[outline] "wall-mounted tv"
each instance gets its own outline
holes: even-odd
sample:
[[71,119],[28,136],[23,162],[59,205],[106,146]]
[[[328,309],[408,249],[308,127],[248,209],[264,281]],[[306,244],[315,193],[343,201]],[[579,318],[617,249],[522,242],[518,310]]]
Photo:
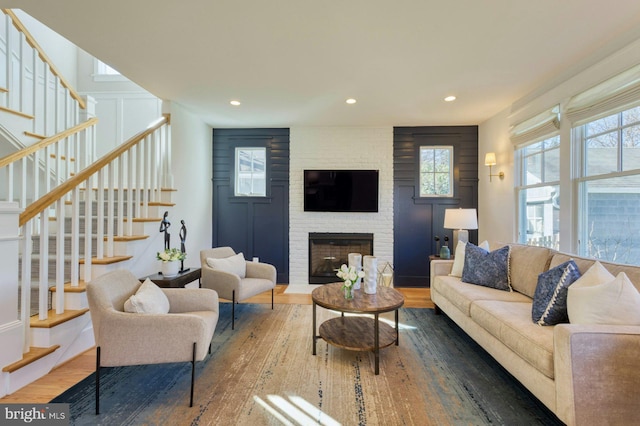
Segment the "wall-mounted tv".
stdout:
[[323,212],[378,212],[379,170],[304,170],[304,211]]

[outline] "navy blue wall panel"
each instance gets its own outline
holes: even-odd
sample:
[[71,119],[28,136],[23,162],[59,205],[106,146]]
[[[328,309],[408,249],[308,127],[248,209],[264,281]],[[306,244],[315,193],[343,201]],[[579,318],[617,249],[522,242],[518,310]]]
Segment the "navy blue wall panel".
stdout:
[[[443,226],[445,208],[477,208],[478,200],[478,126],[431,126],[427,127],[394,127],[394,285],[399,286],[429,286],[429,256],[436,253],[436,244],[434,237],[439,236],[442,242],[445,235],[452,239],[452,230],[445,230]],[[454,147],[454,197],[419,197],[418,183],[419,161],[419,147],[448,145]],[[470,231],[470,241],[477,243],[477,231]]]
[[[289,221],[288,213],[289,203],[289,129],[213,129],[213,190],[212,247],[223,246],[230,246],[237,252],[242,252],[247,260],[258,256],[261,261],[272,264],[276,267],[278,274],[278,283],[289,283],[289,243],[288,239]],[[267,154],[267,197],[235,197],[233,192],[235,147],[265,147]]]

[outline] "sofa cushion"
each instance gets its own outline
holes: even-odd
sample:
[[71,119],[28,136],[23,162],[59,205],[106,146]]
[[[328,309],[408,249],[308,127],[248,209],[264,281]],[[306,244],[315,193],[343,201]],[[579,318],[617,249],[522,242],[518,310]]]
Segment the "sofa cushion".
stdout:
[[[634,325],[640,325],[640,294],[624,272],[620,272],[613,280],[608,280],[592,285],[583,284],[569,293],[568,300],[568,309],[570,322],[577,324]],[[585,275],[600,263],[596,262]]]
[[[454,261],[449,275],[457,277],[461,277],[463,272],[465,255],[466,250],[466,242],[462,241],[459,241],[455,251]],[[486,240],[481,243],[477,246],[489,251],[489,244]]]
[[470,317],[470,311],[471,303],[475,300],[495,300],[516,302],[531,303],[531,299],[525,295],[515,292],[509,292],[462,282],[460,278],[448,276],[436,276],[432,285],[433,289],[439,293],[466,315]]
[[468,242],[465,249],[465,261],[462,276],[462,281],[467,283],[479,285],[507,291],[511,290],[509,283],[509,247],[506,246],[494,251],[489,252]]
[[531,303],[517,303],[493,300],[479,300],[472,303],[470,311],[472,319],[478,324],[508,347],[516,354],[522,358],[543,374],[551,379],[554,378],[553,342],[554,327],[540,327],[531,321]]
[[170,309],[170,304],[167,297],[160,287],[159,287],[148,278],[140,286],[134,295],[131,296],[124,304],[124,311],[129,313],[152,314],[167,314]]
[[567,311],[567,299],[568,287],[581,277],[577,267],[573,259],[566,262],[540,274],[538,280],[538,284],[535,291],[532,307],[532,321],[539,325],[546,326],[569,322]]
[[[614,277],[621,272],[624,272],[637,289],[640,291],[640,266],[620,264],[603,261],[599,261]],[[575,261],[581,273],[583,274],[595,263],[595,259],[588,258],[560,253],[555,253],[551,259],[550,268],[571,259]]]
[[225,258],[206,258],[207,265],[213,269],[228,273],[235,274],[241,278],[245,278],[246,274],[246,261],[244,258],[243,253],[239,253]]
[[535,291],[538,281],[538,275],[548,269],[552,252],[550,248],[523,245],[517,244],[511,244],[510,261],[510,282],[513,290],[520,292],[532,298],[534,297]]

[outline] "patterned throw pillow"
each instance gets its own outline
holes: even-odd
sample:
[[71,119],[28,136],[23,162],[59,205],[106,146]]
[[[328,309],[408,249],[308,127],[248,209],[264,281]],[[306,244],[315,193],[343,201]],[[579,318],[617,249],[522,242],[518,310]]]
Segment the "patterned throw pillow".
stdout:
[[532,319],[534,323],[544,326],[552,325],[569,322],[567,310],[567,299],[568,287],[580,277],[580,273],[576,264],[572,259],[543,273],[539,274],[532,305]]
[[505,246],[495,251],[489,252],[471,243],[467,243],[465,249],[464,266],[461,280],[466,283],[474,284],[506,291],[511,291],[509,280],[509,246]]

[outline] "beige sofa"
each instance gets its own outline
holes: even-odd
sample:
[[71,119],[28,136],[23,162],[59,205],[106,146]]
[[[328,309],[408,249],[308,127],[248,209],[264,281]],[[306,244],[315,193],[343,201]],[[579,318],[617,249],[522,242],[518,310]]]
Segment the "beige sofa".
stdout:
[[[542,247],[510,245],[509,273],[512,292],[465,283],[459,278],[448,275],[453,264],[453,260],[435,260],[431,262],[431,297],[436,306],[436,312],[443,311],[564,422],[570,425],[640,424],[640,326],[559,324],[554,326],[539,326],[532,321],[532,302],[539,274],[573,258],[582,274],[593,264],[593,260],[565,254]],[[640,267],[601,262],[614,275],[624,271],[636,287],[640,289]],[[498,248],[502,244],[491,244],[491,250]]]

